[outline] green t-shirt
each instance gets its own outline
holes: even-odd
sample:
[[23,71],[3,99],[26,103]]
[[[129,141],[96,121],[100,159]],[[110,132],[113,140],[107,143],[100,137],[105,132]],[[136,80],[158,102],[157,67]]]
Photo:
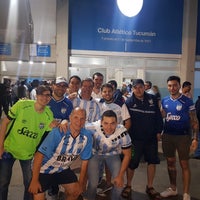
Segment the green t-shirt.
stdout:
[[13,127],[12,122],[9,124],[8,131],[11,125],[12,126],[9,134],[5,140],[4,145],[4,147],[6,151],[11,153],[16,159],[25,160],[30,159],[32,158],[41,139],[45,131],[50,131],[51,129],[49,126],[50,124],[53,120],[53,114],[49,107],[47,105],[45,108],[43,112],[38,114],[35,110],[34,105],[35,101],[31,100],[21,100],[17,102],[17,103],[13,105],[8,114],[9,118],[13,119],[14,121]]

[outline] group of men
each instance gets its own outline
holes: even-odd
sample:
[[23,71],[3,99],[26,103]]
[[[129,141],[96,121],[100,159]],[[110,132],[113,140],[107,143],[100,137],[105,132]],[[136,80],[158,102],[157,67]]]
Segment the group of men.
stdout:
[[[7,200],[8,188],[12,173],[12,167],[16,159],[20,161],[22,170],[25,189],[24,200],[34,199],[45,200],[45,191],[51,189],[51,193],[57,192],[58,185],[62,185],[67,200],[76,200],[84,191],[86,200],[95,200],[98,185],[104,166],[106,170],[106,181],[112,185],[111,199],[129,198],[131,194],[131,183],[134,175],[134,171],[138,166],[143,155],[147,164],[147,178],[146,193],[155,200],[163,197],[174,196],[178,194],[176,183],[176,158],[175,153],[177,149],[182,170],[183,180],[183,200],[190,200],[189,187],[190,180],[189,155],[190,149],[196,150],[198,142],[198,133],[199,129],[193,101],[180,93],[180,78],[176,76],[170,76],[167,81],[167,85],[170,95],[162,100],[162,111],[154,94],[145,93],[145,85],[143,79],[135,79],[132,84],[132,94],[125,102],[117,87],[115,79],[103,85],[103,75],[98,72],[91,77],[82,80],[77,76],[71,76],[68,83],[64,77],[59,77],[54,81],[51,89],[47,86],[40,85],[36,90],[36,100],[22,100],[13,105],[1,124],[0,135],[0,200]],[[152,185],[156,171],[156,164],[159,164],[158,149],[158,141],[162,138],[163,152],[166,157],[170,182],[170,187],[162,193],[157,192]],[[80,155],[81,161],[80,175],[78,180],[70,166]],[[124,182],[125,173],[127,177],[127,183]],[[191,139],[191,128],[193,134]],[[32,159],[33,163],[31,168]]]

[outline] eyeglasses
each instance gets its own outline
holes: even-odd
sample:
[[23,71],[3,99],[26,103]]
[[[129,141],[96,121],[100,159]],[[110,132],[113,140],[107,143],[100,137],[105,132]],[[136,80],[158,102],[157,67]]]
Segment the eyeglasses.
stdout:
[[39,94],[42,96],[47,98],[51,98],[51,94]]
[[56,84],[56,87],[62,88],[66,88],[68,86],[65,84]]

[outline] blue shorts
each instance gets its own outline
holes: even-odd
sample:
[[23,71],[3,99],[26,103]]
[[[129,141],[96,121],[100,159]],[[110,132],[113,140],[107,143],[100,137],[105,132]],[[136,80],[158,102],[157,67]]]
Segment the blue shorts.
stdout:
[[134,155],[133,155],[129,164],[129,168],[133,170],[137,168],[138,168],[140,161],[142,157],[143,156],[144,156],[144,160],[149,164],[159,164],[160,162],[160,160],[158,156],[158,144],[157,140],[155,141],[134,141],[132,142],[134,147]]
[[77,178],[76,174],[69,168],[59,173],[48,174],[40,173],[39,177],[39,181],[41,185],[42,189],[42,192],[44,192],[50,188],[53,185],[68,184],[73,183],[78,181]]

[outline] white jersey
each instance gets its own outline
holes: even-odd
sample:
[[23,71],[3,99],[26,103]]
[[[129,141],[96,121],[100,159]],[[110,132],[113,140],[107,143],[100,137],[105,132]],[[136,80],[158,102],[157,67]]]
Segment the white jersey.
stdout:
[[100,90],[99,93],[95,93],[93,90],[91,96],[97,101],[99,102],[102,97],[101,92]]
[[123,124],[124,121],[130,118],[130,115],[126,105],[127,104],[123,104],[122,107],[115,103],[108,103],[104,102],[99,105],[101,105],[102,115],[105,111],[109,110],[113,110],[116,114],[117,116],[117,120],[119,124]]
[[102,129],[100,120],[99,121],[87,124],[86,125],[86,129],[90,129],[93,133],[93,155],[97,154],[100,155],[105,155],[107,156],[121,154],[121,150],[124,149],[131,147],[132,143],[131,144],[131,139],[128,133],[126,128],[122,125],[119,124],[116,129],[114,133],[109,135],[106,135]]

